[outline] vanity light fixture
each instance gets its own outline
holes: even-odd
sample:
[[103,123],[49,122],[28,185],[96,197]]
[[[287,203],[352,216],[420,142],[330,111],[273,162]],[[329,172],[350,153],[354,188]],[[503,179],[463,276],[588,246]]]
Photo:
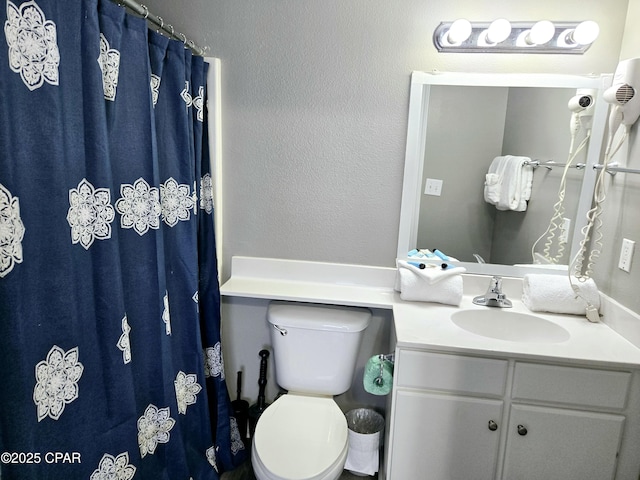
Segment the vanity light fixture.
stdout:
[[548,54],[552,53],[567,54],[584,54],[599,35],[599,25],[594,21],[570,22],[552,22],[548,20],[543,20],[535,22],[511,22],[505,19],[498,19],[492,22],[471,22],[465,19],[459,19],[452,22],[441,22],[434,32],[433,38],[434,44],[439,52],[480,53],[535,53]]

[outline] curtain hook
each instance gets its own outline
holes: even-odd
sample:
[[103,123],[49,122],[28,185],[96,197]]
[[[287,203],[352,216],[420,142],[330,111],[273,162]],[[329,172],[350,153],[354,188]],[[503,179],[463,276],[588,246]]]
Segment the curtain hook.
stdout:
[[187,45],[187,39],[186,35],[182,33],[178,33],[178,35],[181,39],[186,48]]
[[158,30],[157,28],[157,33],[162,34],[162,32],[160,30],[164,29],[164,22],[162,18],[163,17],[158,16],[157,19],[162,23],[159,26]]
[[172,38],[175,38],[175,31],[173,25],[169,24],[168,23],[167,28],[170,28],[170,34]]
[[149,14],[149,10],[147,6],[143,4],[140,4],[141,8],[145,9],[144,10],[144,17],[143,17],[145,20],[148,19]]

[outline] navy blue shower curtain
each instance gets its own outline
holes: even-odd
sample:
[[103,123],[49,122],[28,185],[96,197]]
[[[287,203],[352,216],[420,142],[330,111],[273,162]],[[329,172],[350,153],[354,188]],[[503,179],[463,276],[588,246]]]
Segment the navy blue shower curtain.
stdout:
[[0,475],[2,479],[174,480],[218,479],[220,474],[242,463],[246,455],[226,389],[220,334],[220,309],[213,217],[213,191],[208,148],[206,101],[207,64],[177,42],[147,29],[146,22],[107,0],[33,0],[8,2],[0,20],[4,28],[0,49],[0,365]]

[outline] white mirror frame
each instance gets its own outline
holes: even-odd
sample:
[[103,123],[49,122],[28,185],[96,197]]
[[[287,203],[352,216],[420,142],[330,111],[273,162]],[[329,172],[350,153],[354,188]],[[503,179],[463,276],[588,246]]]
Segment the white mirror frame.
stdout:
[[[554,88],[590,88],[598,90],[593,119],[592,132],[589,144],[583,181],[578,204],[573,237],[571,241],[570,259],[574,257],[579,248],[582,228],[587,224],[586,213],[591,207],[594,187],[597,175],[594,165],[599,163],[606,125],[608,109],[608,104],[602,99],[602,92],[612,84],[612,74],[587,76],[552,74],[527,74],[517,73],[509,74],[436,72],[430,73],[414,71],[411,76],[410,95],[405,163],[398,242],[397,258],[406,258],[408,252],[416,247],[419,208],[425,149],[429,99],[432,85],[447,86],[545,87]],[[565,272],[555,269],[461,262],[469,273],[520,277],[532,271],[558,274]]]

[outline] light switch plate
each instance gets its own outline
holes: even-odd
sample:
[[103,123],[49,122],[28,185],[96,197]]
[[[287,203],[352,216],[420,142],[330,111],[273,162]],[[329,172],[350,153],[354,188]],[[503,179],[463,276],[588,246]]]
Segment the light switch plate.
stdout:
[[627,239],[623,239],[618,267],[623,271],[630,272],[631,265],[635,243],[634,241]]
[[443,180],[437,179],[427,178],[425,184],[425,189],[424,194],[427,195],[440,196],[441,194],[443,184]]

